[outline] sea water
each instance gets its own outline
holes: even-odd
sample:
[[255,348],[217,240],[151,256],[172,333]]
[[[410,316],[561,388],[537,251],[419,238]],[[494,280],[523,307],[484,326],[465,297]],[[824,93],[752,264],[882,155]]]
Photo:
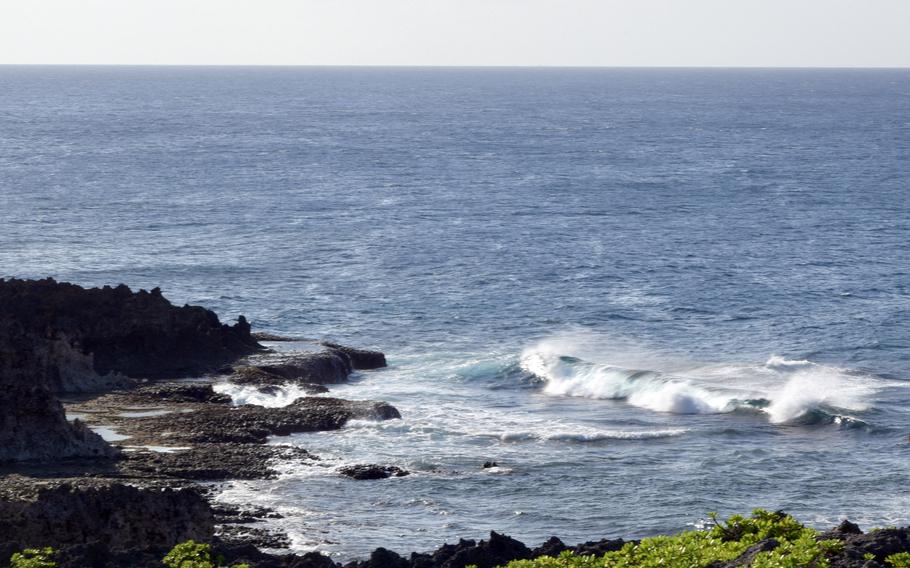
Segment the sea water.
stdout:
[[[534,545],[554,533],[570,543],[605,537],[636,537],[697,526],[709,511],[740,514],[756,507],[787,510],[812,525],[827,526],[846,516],[864,526],[910,523],[907,469],[910,449],[910,72],[893,70],[766,70],[0,67],[0,276],[53,277],[86,285],[127,283],[135,288],[161,287],[168,299],[208,306],[228,321],[244,313],[257,329],[384,350],[390,368],[356,374],[332,396],[387,400],[401,410],[403,420],[352,423],[340,431],[276,438],[273,443],[298,444],[321,456],[321,461],[283,464],[278,480],[229,483],[219,499],[274,507],[285,516],[268,522],[290,535],[294,550],[323,550],[341,559],[361,557],[379,545],[405,553],[500,530]],[[407,468],[412,476],[359,483],[337,475],[339,465],[373,462]],[[290,386],[273,397],[227,386],[239,403],[284,405],[302,393]]]

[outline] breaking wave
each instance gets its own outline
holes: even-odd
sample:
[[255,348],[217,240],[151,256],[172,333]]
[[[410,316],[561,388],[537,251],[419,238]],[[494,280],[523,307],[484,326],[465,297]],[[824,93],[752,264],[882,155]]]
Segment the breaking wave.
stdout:
[[299,386],[291,383],[279,386],[263,387],[252,385],[239,385],[225,382],[213,385],[213,391],[230,396],[234,405],[252,405],[275,408],[287,406],[299,398],[314,396]]
[[[881,379],[848,369],[820,364],[805,360],[791,360],[774,355],[762,364],[723,365],[683,364],[652,356],[652,368],[638,368],[606,362],[588,349],[573,349],[572,341],[558,338],[543,341],[523,352],[520,363],[522,369],[542,382],[542,390],[546,395],[622,400],[633,406],[653,411],[677,414],[719,414],[745,410],[763,413],[774,424],[836,424],[843,427],[863,426],[864,422],[851,414],[869,410],[871,397],[886,383]],[[648,358],[638,352],[632,359],[640,364]]]

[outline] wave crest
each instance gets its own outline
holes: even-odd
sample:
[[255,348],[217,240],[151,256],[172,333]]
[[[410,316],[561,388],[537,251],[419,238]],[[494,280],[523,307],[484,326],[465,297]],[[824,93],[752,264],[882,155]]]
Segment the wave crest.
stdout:
[[[637,369],[596,361],[582,359],[576,353],[590,354],[590,348],[573,351],[571,342],[562,337],[557,341],[544,341],[523,352],[520,365],[523,370],[543,381],[543,393],[553,396],[569,396],[599,399],[623,400],[631,405],[653,411],[677,414],[717,414],[743,410],[763,412],[774,424],[837,424],[843,427],[853,427],[866,424],[850,414],[871,409],[870,398],[885,384],[881,379],[847,369],[824,365],[805,360],[792,360],[772,354],[763,364],[717,365],[672,363],[655,356],[653,368]],[[638,363],[647,360],[641,353],[634,358]]]

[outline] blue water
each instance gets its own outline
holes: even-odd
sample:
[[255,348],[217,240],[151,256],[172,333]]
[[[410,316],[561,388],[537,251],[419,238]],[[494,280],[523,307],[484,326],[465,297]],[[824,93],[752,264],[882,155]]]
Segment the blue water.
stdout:
[[[160,286],[172,301],[205,304],[229,320],[242,312],[260,329],[381,348],[390,355],[390,369],[361,374],[335,395],[388,400],[401,409],[404,420],[276,440],[303,445],[325,458],[318,465],[290,464],[278,481],[232,484],[221,498],[273,505],[287,515],[273,523],[291,534],[296,549],[317,548],[348,559],[379,545],[407,552],[498,529],[533,543],[555,533],[569,541],[674,531],[698,523],[708,511],[743,512],[757,506],[785,509],[819,526],[847,516],[868,526],[910,523],[906,468],[910,452],[910,71],[664,70],[0,67],[0,276],[52,276],[86,285]],[[359,483],[337,477],[337,465],[369,461],[399,465],[416,474],[387,482]],[[497,460],[498,470],[481,471],[485,460]]]

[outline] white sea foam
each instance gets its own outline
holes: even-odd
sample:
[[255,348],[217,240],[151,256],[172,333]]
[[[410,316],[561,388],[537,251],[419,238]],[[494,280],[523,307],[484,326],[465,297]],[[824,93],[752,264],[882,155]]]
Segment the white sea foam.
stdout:
[[505,432],[498,437],[504,442],[513,442],[534,440],[539,441],[552,441],[584,443],[612,440],[642,440],[672,437],[684,435],[688,431],[682,428],[649,430],[598,430],[592,429],[580,431],[576,428],[571,431],[548,428],[535,430]]
[[656,411],[684,414],[699,414],[729,412],[735,409],[734,398],[728,393],[713,392],[688,380],[669,378],[656,371],[642,371],[609,365],[591,363],[571,357],[550,354],[532,348],[523,355],[521,364],[524,369],[545,381],[545,394],[606,399],[625,399],[632,405]]
[[364,420],[353,420],[347,423],[346,428],[360,430],[356,436],[363,437],[393,435],[405,435],[434,439],[465,437],[494,439],[505,443],[536,442],[592,443],[613,440],[647,440],[680,436],[689,431],[684,428],[668,428],[656,429],[634,428],[611,429],[553,420],[548,420],[512,415],[495,416],[476,414],[463,421],[457,420],[440,420],[436,417],[413,422],[408,419],[381,422]]
[[[810,364],[791,373],[784,385],[769,395],[771,403],[765,410],[768,414],[772,422],[779,423],[791,422],[804,416],[811,411],[826,408],[857,412],[866,411],[870,407],[869,398],[878,390],[874,382],[863,376],[852,376],[836,368]],[[844,417],[834,416],[835,421]]]
[[[521,368],[544,381],[543,393],[551,395],[624,400],[630,405],[654,411],[678,414],[711,414],[731,412],[740,408],[761,409],[774,424],[795,422],[813,414],[823,415],[833,423],[856,423],[857,419],[839,414],[843,412],[861,412],[870,408],[872,396],[880,389],[889,385],[887,381],[848,369],[773,355],[762,364],[734,364],[714,365],[675,361],[659,354],[650,358],[639,346],[633,346],[630,353],[616,353],[616,349],[606,348],[599,353],[592,347],[592,337],[576,334],[545,340],[524,351],[521,358]],[[635,368],[606,362],[615,356],[619,361],[633,361],[647,366]]]
[[287,406],[299,398],[313,395],[307,393],[305,389],[293,384],[288,384],[277,386],[264,392],[259,387],[250,385],[238,385],[230,383],[218,383],[212,386],[215,392],[229,395],[235,405],[254,405],[274,408]]

